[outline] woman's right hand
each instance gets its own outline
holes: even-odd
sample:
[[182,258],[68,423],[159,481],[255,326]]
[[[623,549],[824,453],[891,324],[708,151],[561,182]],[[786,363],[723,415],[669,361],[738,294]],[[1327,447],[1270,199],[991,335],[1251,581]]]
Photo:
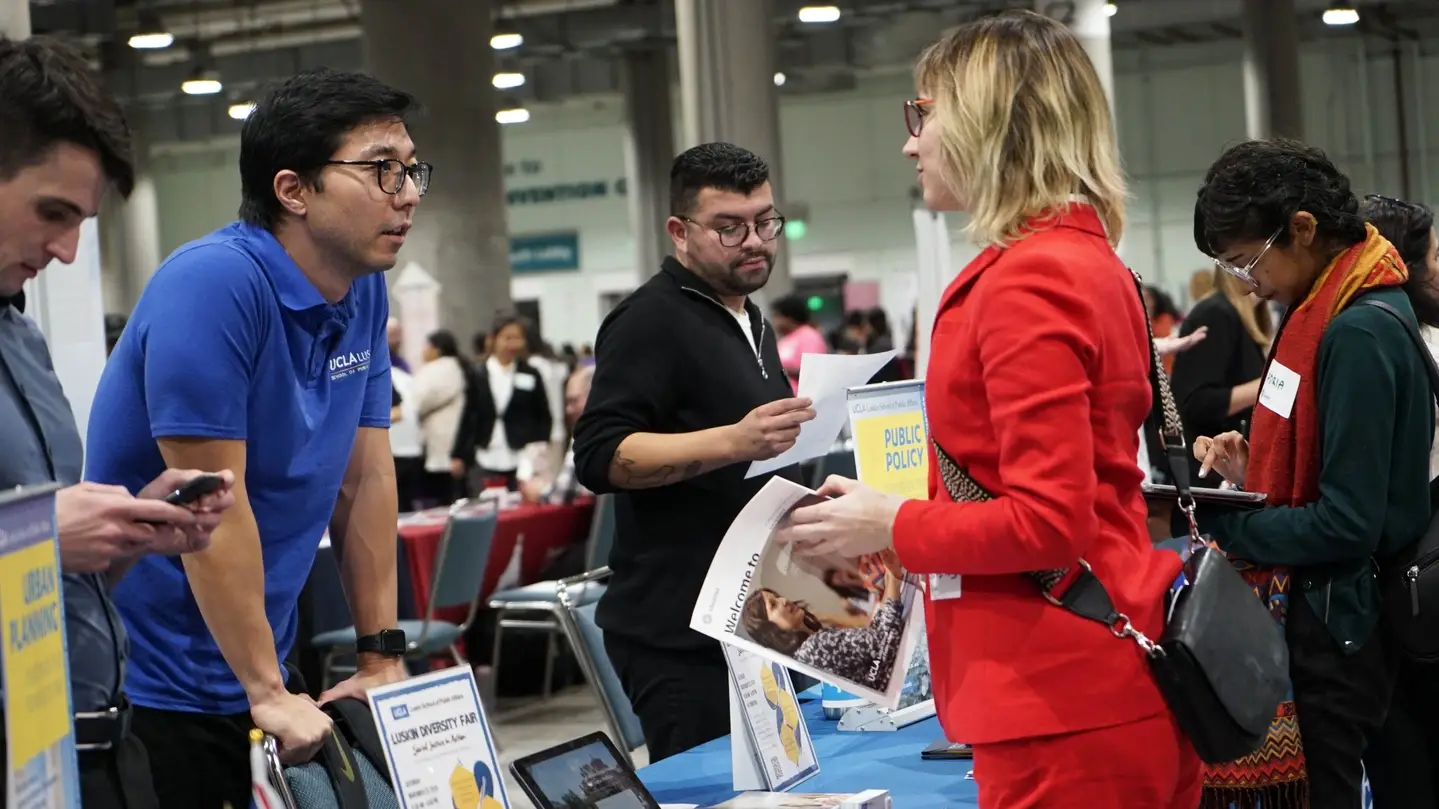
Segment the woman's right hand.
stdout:
[[1199,473],[1200,479],[1206,477],[1211,469],[1217,471],[1230,483],[1237,486],[1243,486],[1248,459],[1249,444],[1242,434],[1236,431],[1230,431],[1212,438],[1208,437],[1198,437],[1193,444],[1194,457],[1201,462]]

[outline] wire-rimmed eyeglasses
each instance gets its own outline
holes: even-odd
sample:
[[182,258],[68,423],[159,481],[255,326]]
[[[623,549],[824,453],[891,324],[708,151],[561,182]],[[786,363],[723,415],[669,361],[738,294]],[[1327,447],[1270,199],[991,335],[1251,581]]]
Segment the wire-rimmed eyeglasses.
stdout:
[[375,168],[378,185],[386,194],[397,195],[403,189],[407,178],[413,181],[419,197],[426,194],[432,173],[432,164],[421,162],[406,164],[396,159],[375,159],[373,160],[328,160],[326,164],[335,165],[371,166]]
[[708,226],[684,216],[676,216],[683,221],[710,230],[717,234],[721,246],[731,248],[741,246],[748,238],[751,230],[764,242],[774,241],[783,232],[786,220],[781,215],[773,215],[757,220],[753,224],[742,222],[720,227]]
[[906,127],[910,135],[914,137],[919,137],[923,127],[924,121],[928,113],[927,107],[934,102],[930,99],[915,99],[904,102],[904,112]]
[[1251,260],[1241,267],[1232,264],[1217,257],[1213,258],[1215,266],[1236,277],[1252,287],[1257,286],[1253,278],[1252,272],[1262,258],[1288,226],[1287,224],[1278,229],[1268,238],[1263,247]]

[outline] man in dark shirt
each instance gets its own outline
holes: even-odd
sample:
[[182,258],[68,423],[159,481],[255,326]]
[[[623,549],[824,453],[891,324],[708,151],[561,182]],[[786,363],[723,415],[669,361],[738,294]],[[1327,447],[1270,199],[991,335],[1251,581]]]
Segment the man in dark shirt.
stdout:
[[[714,554],[731,522],[770,476],[744,477],[748,462],[772,458],[792,446],[803,423],[814,417],[808,400],[795,399],[779,358],[774,332],[749,296],[767,283],[785,220],[774,204],[767,164],[753,153],[728,143],[707,143],[676,158],[671,171],[671,212],[665,225],[676,249],[658,274],[618,305],[602,324],[596,344],[596,367],[588,404],[575,429],[575,464],[580,483],[596,493],[616,492],[616,542],[608,562],[614,574],[596,612],[609,655],[642,726],[651,762],[662,759],[729,733],[728,670],[719,643],[689,629],[689,620]],[[796,467],[779,473],[797,480]]]
[[[121,487],[79,483],[83,463],[81,439],[40,330],[24,314],[24,285],[53,261],[67,263],[75,259],[81,222],[95,214],[108,184],[126,195],[133,185],[129,132],[117,103],[100,88],[98,79],[80,53],[42,37],[18,43],[0,37],[0,218],[0,447],[0,488],[55,482],[68,485],[56,496],[56,519],[62,566],[64,607],[82,803],[86,809],[147,809],[157,806],[144,749],[128,730],[129,708],[122,691],[126,648],[124,629],[110,602],[109,589],[141,554],[176,554],[204,548],[221,511],[232,501],[233,476],[225,472],[226,485],[193,512],[158,500],[198,473],[192,470],[167,470],[135,497]],[[0,767],[0,795],[5,790],[4,769]]]

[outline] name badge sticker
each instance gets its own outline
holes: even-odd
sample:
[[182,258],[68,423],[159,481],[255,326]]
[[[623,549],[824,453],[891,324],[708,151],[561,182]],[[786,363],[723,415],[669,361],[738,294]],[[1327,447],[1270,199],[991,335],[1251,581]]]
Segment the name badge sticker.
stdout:
[[1276,361],[1270,363],[1267,375],[1262,385],[1258,400],[1260,404],[1286,419],[1290,418],[1301,380],[1300,375]]
[[518,373],[514,377],[514,385],[515,389],[525,391],[533,391],[536,386],[536,381],[534,376],[528,374]]

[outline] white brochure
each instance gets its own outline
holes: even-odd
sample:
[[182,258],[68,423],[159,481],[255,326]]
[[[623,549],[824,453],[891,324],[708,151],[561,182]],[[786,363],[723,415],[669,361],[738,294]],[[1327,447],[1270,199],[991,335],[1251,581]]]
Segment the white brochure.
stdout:
[[819,772],[819,765],[799,703],[787,670],[782,666],[760,656],[726,644],[724,648],[731,674],[730,690],[733,787],[736,791],[757,790],[780,792],[788,790]]
[[482,706],[472,671],[467,667],[455,667],[369,690],[368,697],[386,752],[386,761],[401,809],[509,809],[509,803],[493,739]]

